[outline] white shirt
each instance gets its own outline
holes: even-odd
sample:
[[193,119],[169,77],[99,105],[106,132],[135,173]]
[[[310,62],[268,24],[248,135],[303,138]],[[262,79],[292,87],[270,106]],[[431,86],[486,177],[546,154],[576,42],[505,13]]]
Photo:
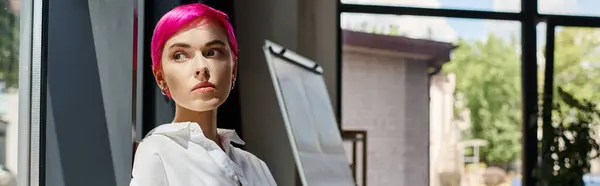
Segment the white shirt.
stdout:
[[139,144],[135,156],[130,186],[228,186],[232,185],[253,186],[271,186],[276,184],[268,168],[264,162],[250,153],[232,146],[229,142],[234,142],[241,145],[245,144],[233,130],[218,129],[218,134],[221,140],[224,151],[213,141],[205,137],[198,124],[191,122],[161,125],[150,132]]

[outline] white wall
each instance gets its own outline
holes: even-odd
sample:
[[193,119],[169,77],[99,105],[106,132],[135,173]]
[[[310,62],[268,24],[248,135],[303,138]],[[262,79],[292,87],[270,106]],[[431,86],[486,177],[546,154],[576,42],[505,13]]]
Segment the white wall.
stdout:
[[253,0],[251,1],[235,1],[236,32],[240,50],[239,73],[237,87],[242,92],[240,96],[241,102],[242,128],[247,150],[253,153],[266,162],[279,185],[295,185],[296,177],[296,170],[289,143],[268,70],[262,48],[265,39],[270,40],[287,48],[316,61],[325,68],[324,77],[334,105],[337,96],[336,89],[337,80],[336,69],[336,38],[338,25],[336,19],[336,0]]
[[460,133],[460,129],[453,122],[454,99],[453,96],[455,85],[455,77],[453,74],[447,75],[441,74],[443,75],[436,75],[431,78],[430,93],[430,174],[431,178],[430,182],[430,186],[436,186],[440,185],[441,178],[440,174],[455,173],[459,174],[462,169],[462,155],[460,150],[459,143],[461,138]]
[[372,54],[367,51],[359,53],[345,49],[343,54],[342,101],[342,110],[343,130],[367,130],[368,139],[368,146],[367,185],[372,186],[405,185],[428,185],[429,175],[428,166],[429,116],[428,99],[427,62],[409,61],[399,57],[388,57]]
[[7,168],[14,174],[16,175],[18,168],[17,170],[18,145],[18,91],[13,93],[8,93],[3,95],[5,103],[6,118],[8,122],[8,125],[6,131],[5,155],[6,159],[5,160]]

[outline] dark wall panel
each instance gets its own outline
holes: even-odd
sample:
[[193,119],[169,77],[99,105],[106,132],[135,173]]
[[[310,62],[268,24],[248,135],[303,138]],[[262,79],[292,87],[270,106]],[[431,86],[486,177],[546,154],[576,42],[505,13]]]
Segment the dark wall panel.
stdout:
[[166,1],[164,0],[144,0],[143,27],[143,60],[143,68],[138,69],[138,73],[142,73],[142,100],[143,104],[142,113],[142,118],[138,118],[142,124],[142,137],[155,127],[162,124],[170,122],[174,115],[174,103],[161,94],[160,90],[156,84],[153,76],[151,66],[150,47],[152,35],[155,26],[158,21],[166,12],[180,4],[179,0]]
[[132,83],[131,47],[133,40],[133,22],[132,15],[134,5],[131,1],[111,0],[91,0],[87,1],[75,0],[48,0],[47,19],[46,67],[47,80],[45,137],[43,143],[46,147],[42,165],[44,185],[91,186],[101,186],[112,185],[123,186],[128,185],[131,166],[131,153]]

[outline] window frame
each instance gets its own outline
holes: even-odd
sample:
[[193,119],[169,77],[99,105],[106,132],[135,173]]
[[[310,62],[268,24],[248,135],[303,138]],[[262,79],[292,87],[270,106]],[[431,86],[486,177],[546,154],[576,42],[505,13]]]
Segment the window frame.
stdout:
[[45,1],[21,0],[20,15],[19,21],[20,25],[19,64],[19,89],[18,144],[18,175],[17,182],[23,185],[40,185],[40,156],[43,151],[42,141],[43,137],[43,114],[44,101],[45,83],[43,62],[45,59],[45,52],[43,46],[45,37],[42,35],[45,28],[44,21],[45,18],[44,11],[47,7]]

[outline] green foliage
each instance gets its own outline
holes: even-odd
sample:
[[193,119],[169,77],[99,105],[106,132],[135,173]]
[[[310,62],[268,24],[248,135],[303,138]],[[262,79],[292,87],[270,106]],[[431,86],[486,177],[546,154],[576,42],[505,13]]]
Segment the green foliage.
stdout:
[[[483,139],[488,141],[489,145],[482,149],[481,156],[490,164],[507,163],[517,159],[520,153],[521,141],[521,115],[520,58],[517,48],[519,44],[514,37],[505,42],[491,34],[486,40],[478,41],[472,41],[458,40],[458,47],[453,53],[453,60],[444,66],[444,73],[456,73],[457,81],[455,95],[455,114],[460,113],[465,110],[470,111],[469,119],[471,123],[471,127],[463,136],[468,139]],[[565,92],[570,92],[574,100],[600,100],[600,48],[600,29],[584,28],[562,28],[556,32],[555,57],[555,85],[560,85]],[[543,71],[539,71],[538,75],[539,81],[543,83]],[[560,108],[572,108],[564,106]]]
[[553,108],[552,127],[549,133],[546,133],[543,139],[548,146],[543,155],[543,159],[541,167],[541,174],[544,185],[560,186],[565,185],[574,186],[583,185],[582,176],[590,171],[590,161],[598,156],[598,151],[600,148],[596,139],[595,130],[600,122],[600,112],[596,103],[583,99],[578,99],[573,95],[560,88],[558,90],[557,102]]
[[579,99],[596,100],[600,100],[600,68],[600,29],[596,28],[584,28],[568,27],[558,31],[555,43],[556,47],[555,52],[555,71],[554,84],[563,87],[565,91],[572,93],[575,98]]
[[547,144],[542,151],[542,162],[539,173],[544,185],[583,185],[582,176],[590,171],[590,161],[598,155],[599,148],[595,133],[598,129],[600,122],[600,94],[597,94],[600,90],[600,29],[588,28],[579,28],[569,27],[558,30],[556,39],[554,85],[560,87],[555,90],[552,117],[552,127],[545,131],[542,140],[542,144]]
[[19,32],[18,17],[13,14],[10,10],[8,3],[10,1],[2,1],[0,4],[0,72],[0,81],[5,82],[5,87],[0,87],[9,89],[16,88],[18,84],[18,62]]
[[514,38],[507,42],[493,35],[489,35],[486,40],[478,41],[472,41],[458,40],[458,48],[453,51],[453,60],[444,66],[444,73],[455,73],[457,78],[455,96],[458,103],[454,111],[470,110],[471,127],[465,136],[471,139],[481,139],[489,141],[488,146],[484,147],[481,152],[484,160],[493,164],[500,163],[506,163],[517,159],[520,153],[521,126],[520,109],[521,105],[520,68],[520,59],[517,48],[518,44]]

